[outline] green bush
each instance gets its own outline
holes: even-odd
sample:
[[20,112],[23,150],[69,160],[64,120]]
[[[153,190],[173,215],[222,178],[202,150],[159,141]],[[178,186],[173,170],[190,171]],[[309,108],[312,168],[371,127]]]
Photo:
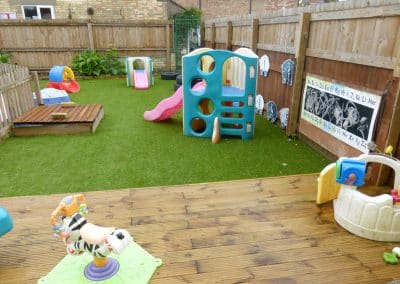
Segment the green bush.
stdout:
[[104,54],[100,54],[95,51],[91,50],[86,50],[81,53],[73,58],[72,62],[72,66],[77,75],[86,76],[112,75],[121,75],[125,74],[124,64],[119,60],[116,50],[107,50]]
[[117,75],[122,75],[126,74],[125,67],[123,63],[119,60],[117,52],[114,50],[109,50],[104,54],[106,74]]
[[0,63],[10,63],[11,56],[9,56],[11,55],[6,53],[0,52],[0,53]]

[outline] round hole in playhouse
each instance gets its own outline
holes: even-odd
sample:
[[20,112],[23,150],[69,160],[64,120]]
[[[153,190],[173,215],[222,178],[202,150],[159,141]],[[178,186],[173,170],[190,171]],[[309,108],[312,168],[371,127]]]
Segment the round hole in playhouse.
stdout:
[[199,134],[204,132],[206,128],[206,124],[204,120],[200,118],[197,117],[193,119],[191,123],[191,126],[194,132]]
[[132,64],[133,64],[133,69],[136,70],[143,70],[145,69],[145,65],[144,61],[140,59],[135,59],[137,60],[134,60]]
[[192,79],[190,83],[191,83],[191,87],[192,93],[196,95],[200,95],[204,93],[205,87],[204,81],[203,78],[199,77],[196,77]]
[[215,61],[213,57],[209,55],[205,55],[201,57],[199,61],[199,67],[202,72],[207,73],[211,73],[215,68]]
[[202,99],[199,103],[198,108],[201,114],[207,115],[211,114],[214,110],[214,105],[211,99],[205,98],[206,99]]

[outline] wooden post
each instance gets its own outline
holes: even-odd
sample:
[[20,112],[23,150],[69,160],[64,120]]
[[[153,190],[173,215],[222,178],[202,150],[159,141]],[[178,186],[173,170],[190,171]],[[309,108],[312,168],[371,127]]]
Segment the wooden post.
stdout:
[[89,48],[90,50],[94,50],[94,45],[93,32],[92,23],[90,21],[87,23],[88,33],[88,38]]
[[[393,106],[393,110],[390,125],[385,144],[385,147],[392,145],[395,151],[396,151],[400,136],[400,126],[399,128],[400,122],[400,83],[399,81],[396,91],[396,96],[395,101]],[[388,167],[384,166],[380,166],[377,179],[377,185],[387,185],[392,169]]]
[[172,24],[168,21],[165,27],[166,29],[166,68],[167,70],[171,70],[171,47],[170,49],[171,40],[170,42],[171,36],[171,31],[170,24]]
[[[385,143],[385,148],[391,144],[396,152],[399,141],[400,137],[400,97],[400,80],[396,80],[398,81],[397,89],[395,86],[394,88],[396,96],[395,101],[393,107],[392,117],[391,117],[389,129]],[[400,28],[397,33],[397,38],[395,44],[395,49],[393,53],[396,60],[396,62],[393,73],[393,77],[400,79]],[[389,179],[392,169],[386,166],[381,165],[379,168],[377,180],[376,185],[386,185]]]
[[286,131],[286,135],[289,136],[295,135],[297,130],[298,124],[298,119],[301,107],[300,102],[302,90],[303,73],[304,73],[306,53],[309,35],[309,31],[311,14],[309,13],[303,13],[300,20],[298,33],[298,39],[297,43],[295,57],[296,55],[296,62],[294,82],[293,90],[290,103],[289,110],[289,115],[287,127]]
[[212,23],[211,30],[211,48],[214,49],[216,48],[216,28],[215,23]]
[[233,28],[232,21],[228,21],[227,24],[227,32],[226,45],[226,49],[228,50],[232,50],[232,42],[233,32]]
[[39,82],[38,76],[38,72],[36,71],[32,71],[32,73],[31,73],[34,85],[35,94],[37,99],[38,105],[42,105],[43,104],[41,94]]
[[206,40],[205,36],[206,32],[205,33],[206,26],[205,28],[205,23],[203,22],[201,26],[201,47],[205,47]]
[[397,36],[395,44],[396,49],[395,49],[393,54],[396,59],[396,63],[395,68],[393,74],[394,77],[396,77],[400,78],[400,37],[400,28],[397,33]]
[[257,19],[253,19],[252,24],[252,28],[251,43],[251,47],[250,47],[253,52],[257,53],[258,36],[259,32],[259,20]]

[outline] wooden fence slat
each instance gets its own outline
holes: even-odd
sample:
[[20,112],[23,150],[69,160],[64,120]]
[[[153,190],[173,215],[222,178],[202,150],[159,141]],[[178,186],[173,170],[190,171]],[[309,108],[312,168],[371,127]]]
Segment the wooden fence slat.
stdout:
[[253,19],[251,27],[251,42],[250,49],[252,49],[256,54],[257,52],[257,48],[259,33],[259,20],[257,19]]
[[312,14],[311,21],[317,21],[338,20],[364,18],[385,17],[396,16],[400,15],[400,5],[391,5],[389,6],[385,6],[371,7],[359,9],[351,9],[338,11],[317,13]]
[[94,45],[93,32],[92,24],[93,23],[89,22],[87,24],[87,33],[89,46],[87,47],[91,50],[94,50],[95,49]]
[[232,50],[232,42],[233,30],[232,21],[228,21],[227,23],[226,30],[227,30],[226,37],[226,49],[228,50]]
[[40,88],[38,76],[38,72],[34,71],[32,72],[32,76],[34,84],[34,88],[37,101],[38,105],[42,105],[42,98]]
[[216,43],[216,27],[214,22],[211,27],[211,45],[213,49],[215,49]]
[[165,30],[166,42],[166,68],[167,70],[171,70],[171,40],[170,42],[171,36],[171,29],[170,25],[172,25],[168,22],[165,26],[166,32]]

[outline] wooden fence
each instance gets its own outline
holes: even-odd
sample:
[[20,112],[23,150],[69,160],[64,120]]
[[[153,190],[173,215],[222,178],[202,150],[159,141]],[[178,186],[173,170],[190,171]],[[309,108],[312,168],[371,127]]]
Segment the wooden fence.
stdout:
[[85,50],[90,49],[102,52],[112,48],[116,50],[121,57],[128,56],[150,56],[154,58],[155,68],[171,69],[171,46],[172,40],[171,23],[167,21],[125,21],[97,22],[77,20],[37,20],[33,21],[19,20],[0,20],[0,51],[9,53],[12,57],[12,62],[29,67],[30,70],[48,70],[55,65],[71,65],[73,57]]
[[36,72],[31,76],[27,67],[25,67],[7,64],[0,64],[0,139],[7,135],[11,124],[13,120],[31,109],[35,106],[32,94],[32,82],[40,100],[39,86]]
[[[259,76],[258,89],[265,101],[274,100],[280,108],[286,107],[290,108],[288,126],[286,130],[287,135],[298,134],[315,146],[333,156],[352,156],[359,155],[360,151],[337,139],[301,117],[301,102],[307,74],[332,82],[337,82],[355,89],[367,91],[381,97],[381,109],[373,139],[380,149],[392,144],[397,150],[397,157],[400,157],[400,106],[399,95],[400,57],[400,1],[375,0],[375,1],[348,0],[344,2],[308,6],[303,8],[286,9],[270,12],[266,14],[210,20],[204,23],[204,45],[208,47],[234,50],[239,47],[247,47],[252,49],[260,56],[268,54],[270,62],[269,77]],[[295,75],[292,86],[282,84],[281,63],[287,59],[294,59],[296,63]],[[388,180],[391,171],[386,168],[372,170],[379,184]]]

